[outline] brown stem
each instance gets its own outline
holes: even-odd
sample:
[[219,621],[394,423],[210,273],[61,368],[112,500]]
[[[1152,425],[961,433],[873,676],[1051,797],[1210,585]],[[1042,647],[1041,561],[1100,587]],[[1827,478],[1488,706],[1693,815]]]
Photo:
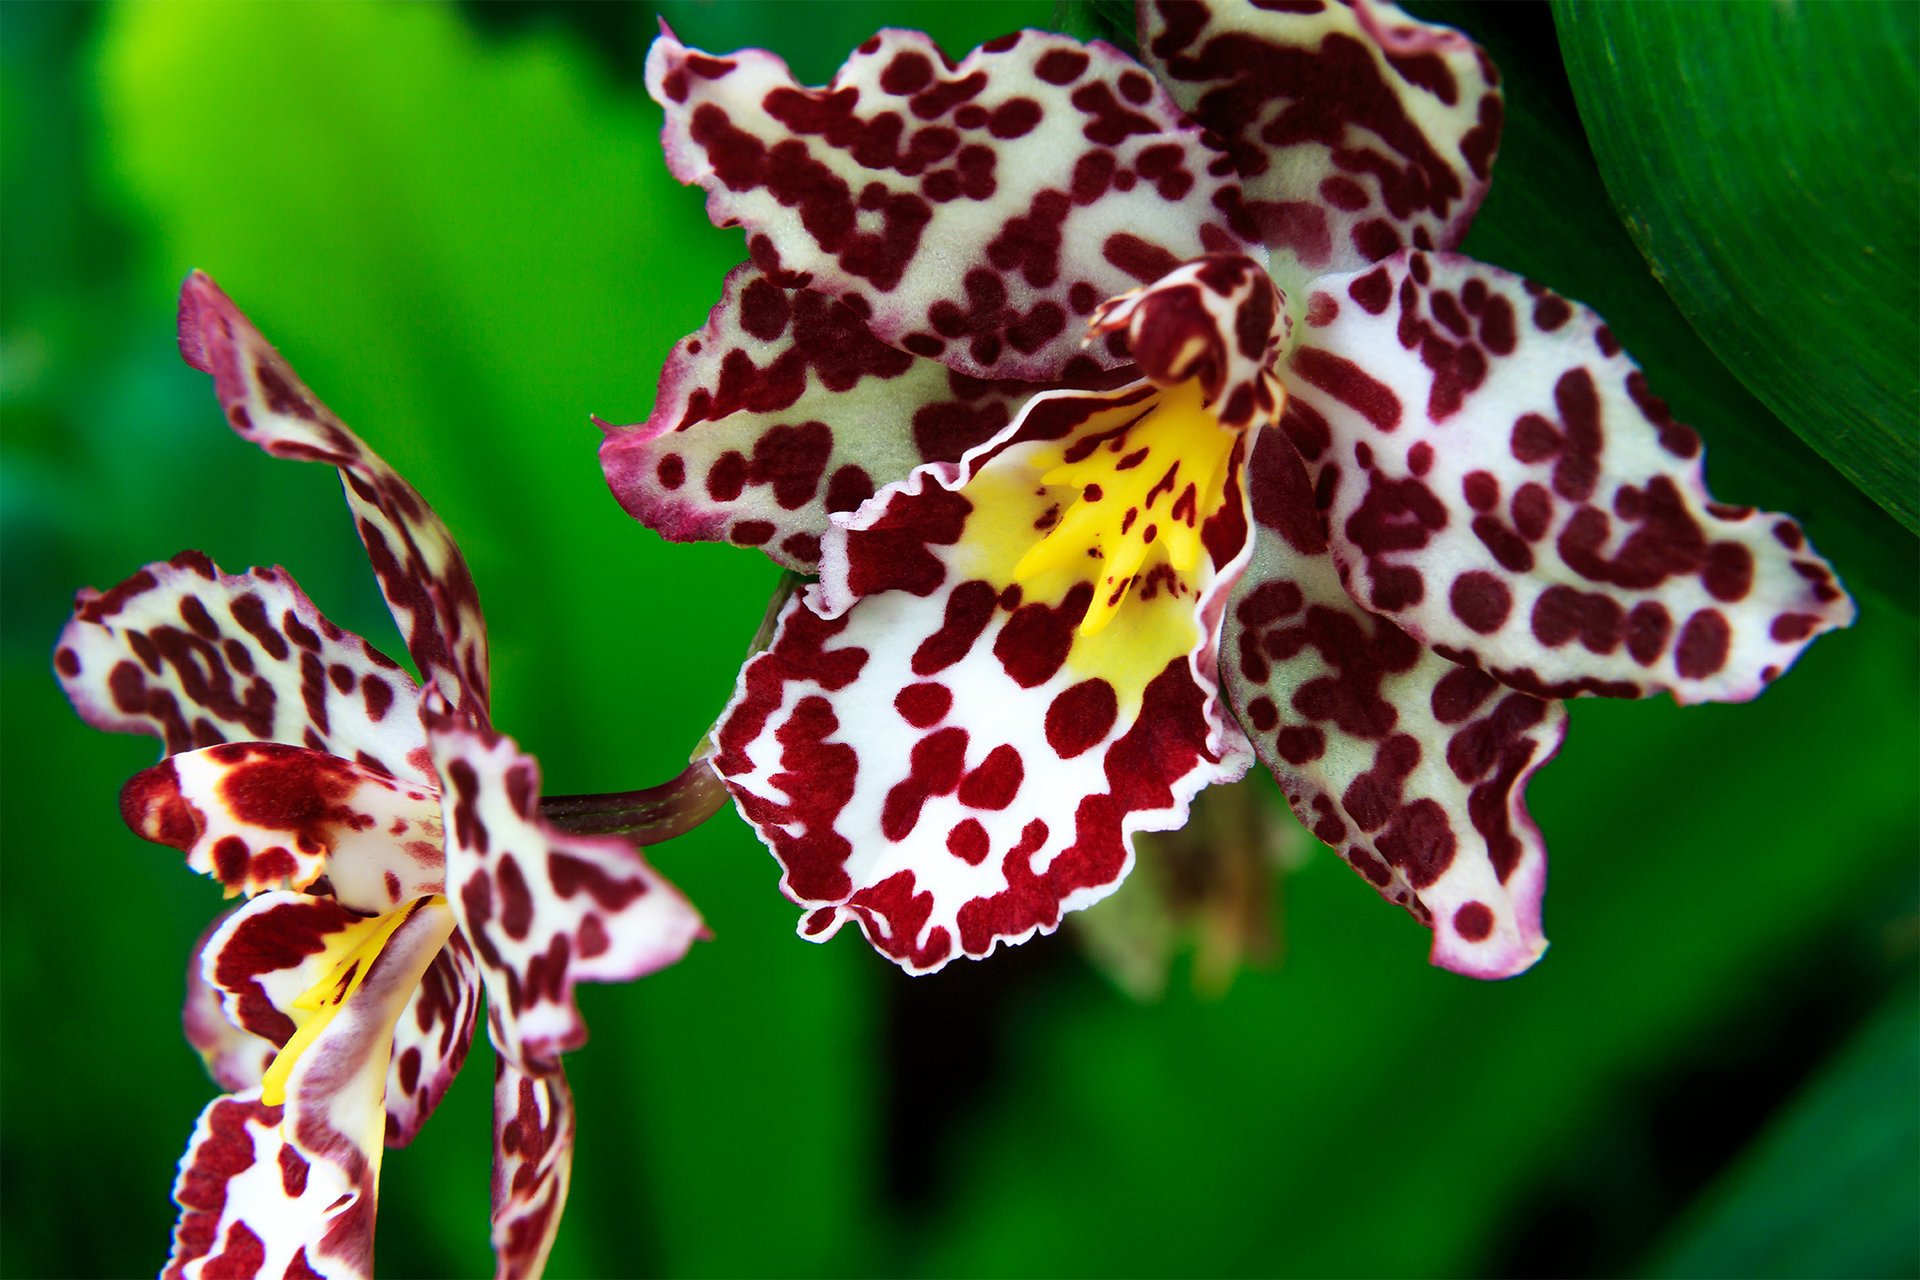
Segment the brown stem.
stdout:
[[556,828],[575,834],[621,834],[639,845],[657,844],[688,832],[721,810],[728,796],[719,778],[703,759],[693,763],[672,781],[650,788],[618,793],[547,797],[540,802],[541,815]]

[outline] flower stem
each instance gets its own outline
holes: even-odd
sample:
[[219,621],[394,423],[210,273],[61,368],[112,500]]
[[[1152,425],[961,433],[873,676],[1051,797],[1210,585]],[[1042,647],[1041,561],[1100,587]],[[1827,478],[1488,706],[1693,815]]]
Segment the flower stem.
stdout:
[[672,781],[653,787],[626,792],[542,798],[539,806],[543,817],[553,826],[573,834],[619,834],[639,845],[652,845],[686,834],[723,808],[727,794],[717,775],[704,760],[697,760]]

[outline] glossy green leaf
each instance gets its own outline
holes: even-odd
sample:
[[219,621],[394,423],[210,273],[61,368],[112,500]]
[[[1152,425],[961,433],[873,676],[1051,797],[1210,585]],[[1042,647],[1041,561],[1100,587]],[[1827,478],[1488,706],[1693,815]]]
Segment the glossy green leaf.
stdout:
[[1555,13],[1571,82],[1607,189],[1640,249],[1700,335],[1753,392],[1909,529],[1920,531],[1920,154],[1920,7],[1902,0],[1843,3],[1590,3],[1556,0]]

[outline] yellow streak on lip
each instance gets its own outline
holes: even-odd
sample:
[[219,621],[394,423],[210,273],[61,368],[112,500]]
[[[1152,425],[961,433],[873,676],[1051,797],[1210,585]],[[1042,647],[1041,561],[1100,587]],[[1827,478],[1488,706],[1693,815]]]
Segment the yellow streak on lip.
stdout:
[[325,953],[336,959],[326,974],[292,1002],[291,1012],[299,1026],[283,1047],[263,1075],[261,1101],[267,1105],[282,1105],[287,1083],[297,1062],[364,982],[391,936],[419,910],[446,904],[443,895],[432,895],[385,914],[352,924],[328,941]]

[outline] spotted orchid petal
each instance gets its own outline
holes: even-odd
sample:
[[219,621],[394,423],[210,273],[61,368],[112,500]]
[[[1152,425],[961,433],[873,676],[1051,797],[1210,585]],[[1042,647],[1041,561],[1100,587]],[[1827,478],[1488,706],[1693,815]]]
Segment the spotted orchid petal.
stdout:
[[[1111,47],[1029,30],[988,43],[955,65],[921,33],[888,29],[862,45],[825,89],[802,89],[779,58],[758,49],[717,57],[686,48],[668,33],[655,42],[646,65],[648,90],[667,112],[662,140],[675,177],[708,190],[708,213],[717,226],[745,225],[753,260],[780,284],[811,287],[850,306],[881,341],[975,377],[1055,379],[1079,351],[1081,325],[1100,301],[1207,251],[1255,251],[1229,179],[1215,173],[1220,158],[1144,69]],[[1092,352],[1108,366],[1119,362],[1110,346]]]
[[471,944],[489,997],[489,1025],[496,1048],[522,1071],[549,1071],[562,1053],[584,1044],[587,1031],[573,1000],[576,981],[618,982],[642,977],[680,959],[704,927],[696,910],[623,839],[564,834],[540,819],[538,765],[506,736],[469,723],[438,698],[430,697],[427,713],[431,750],[447,788],[442,796],[449,891],[463,934]]
[[1314,414],[1319,488],[1327,507],[1332,549],[1354,597],[1446,656],[1480,667],[1510,686],[1541,696],[1641,696],[1669,690],[1679,703],[1750,698],[1788,666],[1814,636],[1852,621],[1853,605],[1792,520],[1713,502],[1704,488],[1700,440],[1675,420],[1596,315],[1512,274],[1452,255],[1407,253],[1360,273],[1318,281],[1288,372],[1289,391]]
[[912,973],[1057,928],[1061,915],[1105,897],[1131,867],[1133,832],[1178,826],[1195,791],[1244,772],[1248,749],[1215,697],[1214,656],[1223,597],[1249,551],[1240,458],[1245,440],[1205,415],[1191,383],[1171,392],[1143,383],[1108,393],[1051,392],[1035,398],[1008,429],[955,466],[929,465],[880,493],[828,533],[818,589],[788,604],[770,648],[750,662],[717,732],[716,768],[783,868],[782,888],[806,909],[802,934],[820,940],[855,920],[875,946]]
[[170,754],[235,740],[256,740],[303,745],[415,783],[429,780],[416,686],[401,668],[362,640],[329,622],[283,569],[254,569],[243,575],[226,575],[199,552],[185,552],[170,561],[150,564],[106,593],[83,589],[55,650],[55,669],[68,698],[88,723],[108,731],[153,734]]
[[1275,6],[1215,0],[1145,0],[1139,5],[1141,57],[1186,112],[1226,142],[1261,239],[1274,250],[1274,275],[1290,292],[1314,275],[1357,268],[1406,247],[1449,250],[1457,246],[1488,188],[1504,113],[1495,68],[1482,51],[1458,31],[1415,21],[1385,0],[1301,0]]
[[324,874],[330,894],[352,910],[380,912],[444,888],[439,791],[435,786],[404,781],[324,752],[279,743],[235,742],[174,755],[131,779],[121,793],[122,813],[130,827],[145,838],[185,851],[190,868],[218,879],[231,895],[284,887],[306,889]]
[[377,1182],[387,1121],[385,1095],[394,1026],[455,925],[443,898],[423,898],[385,916],[361,916],[328,899],[275,891],[248,902],[215,934],[206,951],[206,977],[227,997],[229,1015],[283,1045],[257,1090],[218,1100],[202,1117],[175,1189],[183,1212],[168,1273],[186,1276],[278,1276],[298,1257],[315,1275],[363,1276],[371,1273]]
[[1257,547],[1223,631],[1223,680],[1240,721],[1304,824],[1377,888],[1433,930],[1432,962],[1477,977],[1505,977],[1527,968],[1545,948],[1539,915],[1546,868],[1543,841],[1524,804],[1524,786],[1565,736],[1564,706],[1500,687],[1491,677],[1435,655],[1387,619],[1360,608],[1345,592],[1330,556],[1309,479],[1289,439],[1274,433],[1256,448],[1252,488]]
[[232,913],[219,917],[205,930],[191,952],[186,977],[182,1021],[187,1040],[200,1053],[211,1077],[225,1090],[233,1094],[256,1088],[278,1052],[279,1044],[234,1025],[227,1016],[222,995],[205,977],[205,950],[209,941],[225,926]]
[[[330,1233],[328,1209],[343,1197],[352,1202],[359,1192],[330,1164],[313,1165],[286,1137],[282,1127],[284,1107],[263,1105],[257,1088],[216,1098],[199,1116],[172,1192],[181,1212],[162,1280],[207,1280],[317,1275],[332,1280],[350,1280],[371,1275],[372,1232],[353,1222],[350,1232]],[[327,1256],[317,1257],[322,1239],[330,1245]]]
[[418,667],[429,679],[445,675],[449,697],[472,697],[483,714],[489,685],[485,625],[472,577],[450,533],[416,490],[355,435],[311,393],[290,366],[210,278],[195,271],[182,286],[179,321],[180,350],[188,364],[214,377],[216,393],[233,430],[274,456],[324,462],[339,468],[358,530],[390,608]]
[[394,1028],[391,1062],[386,1090],[386,1146],[407,1146],[434,1111],[466,1060],[479,1014],[481,988],[470,948],[456,931],[425,971],[420,984]]
[[540,1275],[556,1234],[569,1189],[574,1133],[574,1114],[570,1091],[560,1068],[539,1075],[522,1072],[502,1056],[497,1058],[494,1105],[495,1159],[493,1174],[492,1236],[499,1280],[516,1280]]
[[814,573],[830,512],[848,511],[925,461],[957,462],[967,450],[996,434],[1037,388],[1027,383],[972,378],[878,341],[851,309],[814,290],[781,288],[750,262],[731,273],[707,325],[678,344],[668,358],[652,414],[643,424],[609,428],[600,455],[610,487],[627,512],[672,541],[719,540],[760,548],[789,568]]

